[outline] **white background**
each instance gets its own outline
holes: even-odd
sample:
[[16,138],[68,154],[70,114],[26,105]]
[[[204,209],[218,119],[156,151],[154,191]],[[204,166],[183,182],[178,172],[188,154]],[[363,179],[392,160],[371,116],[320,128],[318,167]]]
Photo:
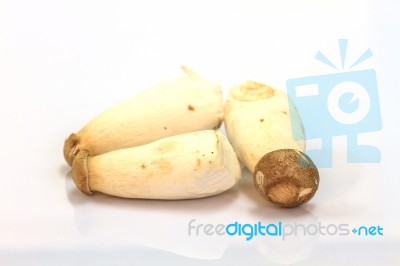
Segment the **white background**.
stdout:
[[[399,98],[400,24],[400,5],[395,1],[207,1],[36,1],[0,0],[0,146],[0,265],[159,265],[259,265],[292,264],[300,265],[375,264],[393,265],[399,260],[400,236],[398,152],[400,148]],[[98,113],[113,104],[157,82],[182,75],[178,66],[184,64],[209,79],[220,83],[225,92],[235,83],[253,79],[285,89],[286,79],[336,72],[313,58],[319,49],[336,64],[341,64],[337,42],[341,38],[349,39],[348,60],[353,61],[369,47],[375,55],[356,69],[376,69],[384,130],[360,136],[363,141],[376,146],[382,151],[381,164],[346,164],[345,136],[334,138],[334,168],[321,170],[321,186],[311,203],[296,209],[279,209],[262,200],[254,190],[250,176],[246,171],[239,186],[221,195],[207,199],[171,202],[121,199],[98,195],[87,197],[76,190],[70,178],[70,171],[63,159],[62,148],[64,140],[72,131],[76,131]],[[377,225],[384,227],[384,236],[368,237],[294,237],[285,241],[269,238],[257,238],[247,242],[242,238],[187,236],[187,225],[192,218],[198,223],[227,223],[237,220],[247,223],[258,222],[347,223],[354,226]]]

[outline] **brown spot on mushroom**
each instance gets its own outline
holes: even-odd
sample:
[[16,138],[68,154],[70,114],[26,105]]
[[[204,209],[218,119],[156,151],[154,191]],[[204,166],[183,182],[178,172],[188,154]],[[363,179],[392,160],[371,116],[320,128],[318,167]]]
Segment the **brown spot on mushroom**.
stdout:
[[164,130],[167,130],[167,127],[164,126],[164,128],[163,126]]
[[146,169],[146,165],[144,163],[140,166],[142,169]]
[[188,105],[188,110],[190,111],[194,111],[195,109],[195,107],[191,105]]
[[318,170],[310,158],[305,154],[300,151],[292,149],[282,149],[268,153],[261,158],[255,167],[253,178],[254,183],[258,192],[266,199],[282,207],[296,207],[309,201],[317,191],[319,183],[319,175]]
[[163,154],[172,151],[176,146],[176,141],[166,141],[168,142],[163,142],[159,145],[157,147],[156,146],[154,150],[156,153],[160,153]]
[[156,175],[167,175],[171,173],[173,169],[173,167],[170,161],[166,159],[161,158],[161,159],[152,160],[151,165],[153,169],[153,173]]
[[264,119],[262,117],[260,120],[260,123],[264,122]]
[[201,161],[202,160],[198,159],[196,161],[196,166],[199,167],[200,167],[201,163]]
[[263,99],[267,99],[272,97],[276,94],[273,88],[267,85],[258,82],[252,81],[247,81],[242,83],[238,86],[234,87],[232,91],[231,90],[231,95],[236,99],[240,101],[255,101]]
[[281,112],[285,115],[287,115],[289,114],[285,111],[283,111]]
[[216,138],[216,150],[218,150],[220,142],[220,140],[217,134],[215,134]]

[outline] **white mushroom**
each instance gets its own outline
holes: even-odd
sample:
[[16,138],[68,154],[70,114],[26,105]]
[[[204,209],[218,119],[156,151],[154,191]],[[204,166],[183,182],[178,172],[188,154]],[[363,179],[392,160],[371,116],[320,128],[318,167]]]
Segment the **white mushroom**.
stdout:
[[284,92],[263,84],[252,81],[248,81],[233,87],[230,91],[225,108],[225,124],[227,135],[233,146],[239,158],[252,173],[256,187],[260,194],[268,200],[284,207],[294,207],[306,202],[313,197],[318,187],[319,179],[318,171],[312,161],[303,153],[305,149],[305,135],[301,119],[293,105],[289,105],[288,97]]
[[[256,163],[267,153],[282,148],[305,151],[305,141],[296,141],[293,137],[293,127],[299,139],[305,139],[301,118],[297,115],[295,110],[289,110],[288,98],[284,92],[273,88],[264,84],[252,81],[248,81],[236,86],[230,90],[227,101],[225,105],[225,125],[228,138],[235,149],[239,158],[246,166],[253,173]],[[292,120],[290,116],[292,113]]]
[[161,139],[141,146],[117,150],[95,156],[90,156],[87,150],[80,150],[73,163],[73,179],[78,188],[85,194],[91,194],[96,191],[120,197],[131,198],[162,199],[179,199],[200,198],[218,194],[229,189],[237,183],[241,176],[241,172],[238,160],[232,147],[224,135],[219,132],[211,130],[192,132]]
[[220,86],[197,75],[185,67],[181,67],[187,76],[181,78],[165,81],[155,85],[134,96],[119,103],[97,116],[79,131],[70,135],[64,143],[64,157],[71,166],[75,156],[81,149],[87,150],[92,156],[115,150],[145,144],[161,138],[189,132],[219,128],[223,118],[223,106]]

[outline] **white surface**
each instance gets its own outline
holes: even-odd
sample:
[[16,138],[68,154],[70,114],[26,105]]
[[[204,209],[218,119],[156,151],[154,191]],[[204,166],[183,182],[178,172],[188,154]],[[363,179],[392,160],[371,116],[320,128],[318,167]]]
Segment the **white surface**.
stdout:
[[[400,147],[399,98],[400,25],[399,4],[393,1],[181,1],[4,1],[0,2],[0,119],[2,127],[0,133],[1,149],[0,224],[0,265],[88,265],[176,264],[239,265],[250,262],[254,265],[283,264],[296,263],[300,265],[375,264],[395,265],[400,245],[399,182],[397,151]],[[312,58],[320,49],[338,64],[340,59],[336,43],[338,38],[349,38],[348,60],[370,47],[375,55],[358,67],[362,69],[374,68],[377,75],[383,125],[383,131],[365,134],[361,140],[379,147],[383,156],[380,164],[347,164],[345,158],[345,137],[334,138],[334,168],[321,170],[321,183],[319,191],[311,203],[296,209],[284,210],[273,207],[257,195],[246,172],[240,185],[229,192],[208,199],[170,202],[120,199],[98,195],[87,197],[76,190],[70,178],[70,171],[62,157],[63,141],[70,132],[76,131],[101,110],[155,82],[181,75],[179,65],[184,64],[210,79],[221,83],[225,92],[234,83],[254,79],[283,88],[289,78],[331,73],[330,69]],[[342,237],[298,237],[285,242],[274,239],[258,238],[248,242],[241,238],[188,237],[187,224],[192,219],[205,223],[227,223],[237,220],[247,223],[262,221],[345,223],[357,225],[380,225],[384,227],[384,236],[372,238]]]

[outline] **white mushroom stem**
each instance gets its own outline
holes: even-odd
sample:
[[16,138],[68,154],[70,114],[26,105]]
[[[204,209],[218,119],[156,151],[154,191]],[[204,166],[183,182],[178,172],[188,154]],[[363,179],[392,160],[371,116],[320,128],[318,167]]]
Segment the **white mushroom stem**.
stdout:
[[289,110],[288,98],[286,94],[282,91],[263,84],[252,81],[248,81],[236,86],[230,90],[227,102],[225,106],[225,124],[227,135],[235,150],[239,158],[252,173],[258,161],[267,153],[280,149],[293,149],[301,151],[305,150],[305,141],[296,141],[292,134],[299,136],[295,139],[304,139],[304,131],[301,119],[296,110]]
[[148,144],[136,147],[118,150],[95,156],[90,156],[87,151],[81,150],[77,155],[73,163],[73,179],[78,188],[84,193],[89,194],[96,191],[120,197],[131,198],[162,199],[174,200],[181,199],[200,198],[218,194],[229,189],[237,183],[241,176],[241,172],[238,160],[232,147],[224,135],[219,132],[211,130],[207,130],[178,135],[158,140]]
[[70,135],[64,145],[64,157],[71,166],[75,156],[80,150],[87,150],[91,156],[97,155],[118,149],[142,145],[166,137],[184,133],[210,129],[218,129],[223,119],[223,106],[221,90],[219,85],[202,78],[187,68],[181,67],[186,75],[185,77],[164,81],[147,89],[142,92],[119,103],[97,116],[78,132]]

